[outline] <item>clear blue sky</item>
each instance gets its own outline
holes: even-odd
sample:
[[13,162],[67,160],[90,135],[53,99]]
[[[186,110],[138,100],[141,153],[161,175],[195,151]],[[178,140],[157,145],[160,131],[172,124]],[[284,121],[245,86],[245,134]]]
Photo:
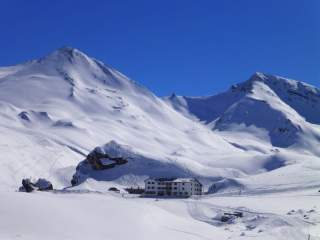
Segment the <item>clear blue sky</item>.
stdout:
[[125,74],[149,88],[159,95],[168,95],[173,92],[182,95],[209,95],[227,89],[230,85],[247,79],[253,72],[258,71],[280,75],[307,82],[320,87],[320,0],[214,0],[208,1],[180,0],[143,1],[137,0],[126,1],[122,0],[91,1],[69,0],[64,1],[34,0],[2,0],[0,4],[0,66],[11,65],[31,59],[38,58],[62,46],[72,46],[116,68]]

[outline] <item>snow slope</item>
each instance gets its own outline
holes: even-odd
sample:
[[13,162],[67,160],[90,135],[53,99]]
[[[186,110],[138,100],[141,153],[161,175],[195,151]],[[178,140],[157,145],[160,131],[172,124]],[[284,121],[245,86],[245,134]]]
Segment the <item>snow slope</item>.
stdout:
[[200,120],[209,123],[220,117],[228,108],[240,100],[246,97],[250,97],[254,92],[256,88],[256,84],[260,84],[260,88],[264,87],[265,94],[272,95],[276,95],[278,101],[282,101],[291,108],[293,109],[309,122],[317,124],[320,121],[318,113],[320,110],[320,90],[315,87],[303,82],[301,82],[285,78],[257,72],[251,76],[249,80],[232,86],[228,91],[216,95],[205,97],[192,97],[178,96],[174,94],[166,99],[177,109],[184,110],[195,116]]
[[320,90],[305,83],[284,78],[260,73],[255,73],[249,80],[239,84],[233,85],[230,90],[221,94],[207,97],[185,97],[172,95],[165,100],[178,111],[192,118],[196,118],[215,130],[224,131],[247,131],[251,127],[259,128],[268,134],[269,141],[273,146],[280,147],[288,147],[293,145],[300,146],[304,144],[306,137],[313,146],[306,149],[318,155],[318,151],[316,146],[319,142],[319,133],[318,129],[320,108]]
[[[279,97],[282,90],[273,90],[273,80],[290,87],[290,91],[310,91],[304,95],[317,99],[318,90],[304,84],[275,77],[267,77],[261,74],[254,75],[249,81],[234,87],[229,91],[208,100],[215,105],[208,104],[208,109],[197,108],[209,115],[201,120],[206,121],[209,125],[204,125],[188,117],[191,110],[185,108],[183,115],[149,91],[112,68],[76,49],[65,47],[57,50],[41,59],[11,67],[0,68],[0,130],[1,134],[0,147],[2,151],[1,188],[11,188],[16,189],[23,177],[48,178],[58,187],[68,187],[77,166],[91,150],[98,146],[114,141],[135,156],[127,165],[118,166],[113,169],[90,174],[84,178],[91,177],[97,180],[113,180],[127,185],[132,183],[141,184],[148,175],[191,175],[199,177],[207,185],[224,178],[235,179],[249,186],[251,177],[280,169],[288,167],[293,164],[304,173],[306,157],[311,162],[317,162],[320,152],[317,146],[320,129],[308,121]],[[318,121],[315,115],[305,115],[314,122]],[[174,97],[188,105],[186,98]],[[302,102],[294,100],[294,106],[301,106]],[[176,109],[182,105],[173,104]],[[304,104],[300,111],[305,111]],[[306,178],[302,182],[310,180]]]
[[[207,152],[213,152],[217,155],[237,154],[239,151],[218,135],[214,134],[205,127],[182,116],[149,91],[130,80],[117,71],[75,49],[69,48],[62,48],[38,60],[10,68],[11,74],[8,74],[8,68],[0,69],[0,72],[5,72],[0,79],[0,105],[1,113],[0,126],[3,157],[2,182],[15,188],[20,184],[21,177],[34,176],[51,177],[55,183],[61,186],[68,186],[77,165],[89,151],[98,146],[114,140],[121,144],[130,146],[135,151],[144,156],[164,163],[176,164],[178,169],[194,169],[195,173],[209,175],[217,171],[207,166]],[[148,165],[143,171],[144,176],[148,174]],[[129,170],[125,174],[131,174]]]
[[[229,91],[215,96],[196,98],[172,96],[163,100],[114,69],[76,49],[65,47],[57,50],[43,58],[15,66],[0,68],[0,200],[0,239],[127,239],[253,239],[307,239],[309,233],[312,239],[319,239],[320,207],[318,203],[320,184],[320,151],[318,147],[320,137],[319,90],[304,83],[258,73],[246,82],[233,86]],[[141,185],[147,176],[170,176],[196,176],[201,180],[206,190],[215,183],[217,191],[200,199],[150,199],[124,194],[124,187]],[[51,193],[36,192],[30,194],[16,192],[23,177],[48,178],[57,190]],[[109,169],[97,170],[88,164],[88,153],[100,152],[114,158],[125,158],[127,163],[116,165]],[[228,223],[219,222],[222,213],[236,210],[244,211],[244,217]],[[70,187],[70,182],[74,175],[82,179],[77,186]],[[107,192],[108,187],[117,187],[122,191],[118,194]]]
[[[19,239],[27,240],[44,239],[80,240],[89,238],[97,240],[108,239],[149,239],[160,240],[165,239],[174,240],[245,239],[276,240],[297,239],[308,239],[309,233],[312,240],[320,239],[319,231],[320,213],[319,196],[313,195],[311,191],[285,193],[280,195],[272,194],[253,196],[239,196],[205,197],[201,199],[162,199],[158,200],[147,198],[139,198],[126,195],[106,193],[80,193],[73,192],[39,193],[26,193],[0,192],[1,203],[0,208],[1,215],[0,222],[0,238],[4,240]],[[239,218],[229,222],[221,223],[220,218],[223,212],[243,211],[243,218]]]

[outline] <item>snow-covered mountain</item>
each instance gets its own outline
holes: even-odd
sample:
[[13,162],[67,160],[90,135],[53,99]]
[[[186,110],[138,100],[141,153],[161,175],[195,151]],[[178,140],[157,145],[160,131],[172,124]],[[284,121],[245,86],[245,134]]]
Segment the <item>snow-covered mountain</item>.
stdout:
[[[235,153],[238,151],[221,137],[212,133],[205,127],[186,118],[172,109],[164,101],[115,70],[75,49],[69,48],[62,48],[38,60],[12,67],[1,68],[0,90],[1,114],[1,138],[4,160],[2,180],[10,184],[19,184],[21,177],[26,176],[43,175],[47,177],[56,177],[56,181],[63,185],[70,184],[71,177],[75,170],[76,165],[94,148],[113,140],[130,147],[147,158],[155,159],[165,165],[175,166],[179,169],[197,169],[205,173],[208,168],[202,161],[206,161],[206,153],[209,149],[219,155],[226,151]],[[146,166],[142,174],[147,175],[149,162],[145,162]],[[130,169],[124,174],[130,174]]]
[[[0,68],[0,199],[0,239],[160,239],[253,239],[318,239],[320,218],[318,192],[320,185],[320,120],[319,89],[300,82],[258,73],[245,82],[233,86],[227,92],[209,97],[183,97],[174,95],[168,98],[162,99],[109,66],[73,48],[61,48],[40,59],[15,66]],[[149,176],[196,176],[211,193],[200,198],[180,199],[160,199],[142,198],[126,194],[124,188],[141,184]],[[24,177],[50,179],[56,191],[27,193],[15,192]],[[243,217],[223,222],[222,216],[237,211],[243,213]],[[109,191],[109,187],[117,187],[121,194]]]
[[242,83],[234,85],[227,91],[217,95],[206,97],[186,97],[173,95],[167,98],[167,102],[177,110],[185,115],[199,120],[210,126],[213,130],[226,131],[243,131],[251,127],[256,127],[265,130],[269,137],[272,145],[278,147],[288,147],[292,145],[303,145],[307,136],[308,141],[313,140],[316,146],[320,138],[317,126],[320,122],[320,90],[305,83],[284,78],[260,73],[255,73],[250,79]]
[[[79,176],[83,179],[108,180],[122,185],[140,183],[148,176],[153,175],[198,176],[206,184],[223,179],[233,179],[250,189],[267,179],[272,179],[269,184],[281,183],[287,188],[292,182],[292,178],[284,178],[283,173],[295,177],[298,171],[302,177],[300,181],[314,185],[318,179],[314,174],[318,166],[320,152],[317,147],[320,139],[319,116],[319,90],[303,83],[256,73],[249,81],[234,86],[225,93],[211,97],[201,98],[193,98],[174,96],[164,100],[156,96],[147,89],[134,82],[116,70],[75,49],[66,47],[59,49],[43,58],[15,66],[0,68],[0,141],[2,166],[0,175],[1,187],[17,188],[22,177],[47,177],[58,187],[69,186],[73,175]],[[96,171],[90,167],[83,167],[83,161],[92,150],[101,145],[101,152],[114,152],[127,157],[127,163],[108,169]],[[86,188],[95,188],[90,181],[86,181],[81,185]]]

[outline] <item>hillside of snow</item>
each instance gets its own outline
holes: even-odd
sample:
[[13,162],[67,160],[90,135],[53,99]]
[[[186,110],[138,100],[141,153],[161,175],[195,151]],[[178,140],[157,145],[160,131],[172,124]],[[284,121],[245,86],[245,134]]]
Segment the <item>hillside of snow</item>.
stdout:
[[[211,97],[184,97],[175,95],[162,99],[114,69],[76,49],[66,47],[57,50],[42,58],[14,66],[0,68],[0,148],[1,152],[0,185],[0,239],[64,239],[209,239],[294,239],[319,239],[320,207],[318,199],[320,186],[320,90],[305,83],[260,73],[256,73],[247,81],[233,86],[226,92]],[[208,195],[186,199],[150,199],[128,194],[123,189],[134,186],[143,186],[143,181],[149,176],[158,177],[197,177],[203,184]],[[53,183],[55,191],[26,193],[16,192],[21,184],[21,179],[29,177],[33,179],[46,178]],[[221,215],[240,210],[244,216],[225,223],[221,223]],[[111,187],[117,187],[121,193],[112,193],[107,190]]]
[[[0,69],[1,74],[0,83],[0,105],[1,113],[0,117],[1,147],[4,159],[1,177],[2,187],[8,187],[16,188],[20,183],[22,177],[35,176],[50,177],[55,184],[61,187],[69,186],[77,165],[94,148],[114,140],[120,144],[130,146],[135,152],[164,166],[176,165],[176,169],[180,171],[194,170],[195,174],[208,175],[221,175],[220,171],[208,166],[208,152],[217,156],[234,155],[240,152],[221,137],[215,134],[200,124],[196,123],[176,112],[161,99],[113,69],[75,49],[69,48],[62,48],[42,58],[15,67]],[[141,175],[146,176],[150,168],[148,162],[143,162]],[[225,174],[233,176],[237,170],[229,169],[221,171]],[[126,172],[119,172],[118,177],[132,173],[130,169]]]
[[[293,109],[307,121],[311,123],[318,124],[320,123],[320,118],[318,113],[320,110],[320,90],[317,88],[306,83],[293,80],[277,76],[274,76],[257,72],[246,81],[232,86],[228,91],[216,95],[204,97],[192,97],[178,96],[174,94],[166,99],[176,108],[181,111],[185,111],[196,117],[201,121],[209,123],[220,117],[229,107],[246,97],[250,97],[255,93],[259,98],[259,94],[266,94],[277,98],[289,107]],[[260,92],[254,91],[260,88]]]
[[[165,101],[117,71],[75,49],[66,47],[59,49],[41,59],[10,67],[0,68],[0,127],[3,162],[0,179],[1,187],[16,189],[23,177],[41,177],[50,178],[55,186],[64,187],[70,186],[71,178],[77,173],[76,166],[95,148],[112,141],[128,150],[133,157],[128,163],[108,170],[94,171],[87,177],[99,180],[113,180],[125,184],[133,182],[140,185],[148,175],[197,176],[208,186],[213,182],[224,178],[235,179],[250,187],[252,177],[258,175],[266,177],[270,171],[276,172],[294,166],[304,173],[309,171],[308,165],[318,165],[320,130],[317,117],[319,90],[303,83],[257,73],[249,81],[233,86],[228,92],[207,98],[188,98],[173,96]],[[302,183],[311,179],[301,179]]]
[[225,132],[250,132],[254,127],[266,133],[266,140],[276,147],[283,147],[302,148],[306,151],[310,151],[312,154],[319,155],[318,146],[320,137],[319,132],[320,94],[320,90],[305,83],[260,73],[255,73],[249,80],[239,84],[234,85],[226,92],[217,95],[206,97],[185,97],[173,95],[165,99],[169,105],[189,118],[199,120],[214,130]]

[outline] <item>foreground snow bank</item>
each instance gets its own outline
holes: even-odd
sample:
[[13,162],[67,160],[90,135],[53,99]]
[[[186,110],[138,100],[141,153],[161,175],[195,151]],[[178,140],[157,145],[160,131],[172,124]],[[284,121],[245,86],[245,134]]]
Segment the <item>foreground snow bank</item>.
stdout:
[[[316,188],[305,192],[275,193],[252,196],[231,196],[217,197],[209,196],[198,199],[152,199],[138,198],[123,194],[113,193],[102,193],[86,191],[57,191],[53,193],[35,192],[30,194],[14,192],[0,192],[1,203],[0,208],[0,240],[18,239],[29,240],[57,240],[89,239],[96,240],[105,239],[120,240],[124,239],[139,240],[161,240],[165,239],[179,240],[240,239],[244,240],[253,238],[261,240],[296,240],[307,239],[309,233],[312,240],[319,240],[320,206]],[[220,218],[223,213],[238,211],[243,212],[243,217],[229,222],[221,222]]]
[[182,239],[185,240],[198,240],[209,239],[214,236],[224,239],[226,235],[206,223],[195,221],[185,213],[182,217],[175,213],[171,213],[156,204],[153,200],[131,199],[115,197],[111,194],[107,195],[97,194],[47,194],[43,193],[41,194],[5,193],[1,192],[0,196],[2,203],[0,207],[1,216],[0,221],[0,239],[5,240],[13,239],[34,240],[42,239],[51,240],[61,239],[62,240],[72,239],[83,240],[91,239],[96,240],[104,239],[121,240],[125,239],[140,240],[146,239],[161,240],[165,239],[174,240]]

